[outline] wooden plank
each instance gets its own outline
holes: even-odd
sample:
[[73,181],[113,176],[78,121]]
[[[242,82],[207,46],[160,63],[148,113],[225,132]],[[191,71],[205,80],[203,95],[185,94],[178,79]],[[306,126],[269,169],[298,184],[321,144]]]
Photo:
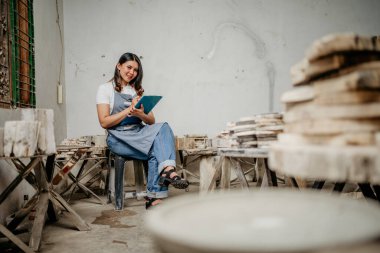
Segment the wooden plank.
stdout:
[[86,148],[82,148],[84,149],[78,149],[75,153],[70,159],[57,173],[54,177],[52,181],[53,185],[57,185],[64,177],[67,173],[71,171],[71,170],[80,159],[85,152],[86,152]]
[[215,148],[209,148],[205,149],[186,149],[182,150],[184,156],[188,156],[203,155],[216,155],[217,151],[217,149]]
[[29,245],[34,251],[38,251],[40,246],[42,236],[42,232],[45,222],[46,213],[48,208],[49,194],[48,192],[42,192],[40,195],[36,210],[36,214],[31,232],[31,236],[29,241]]
[[85,186],[85,185],[80,182],[77,182],[77,186],[81,189],[82,189],[82,191],[88,194],[88,193],[92,195],[94,197],[103,205],[107,204],[97,195],[91,190]]
[[262,177],[260,186],[260,190],[262,190],[270,186],[270,176],[268,175],[268,171],[265,165],[264,159],[262,158],[258,158],[257,161],[259,167],[262,174]]
[[[104,159],[99,159],[99,160],[88,169],[87,169],[85,173],[79,176],[78,181],[81,181],[83,179],[92,172],[93,172],[93,170],[97,169],[101,169],[103,168],[99,167],[102,163],[106,163],[106,160]],[[142,169],[143,171],[143,168]]]
[[256,158],[264,158],[268,157],[268,149],[262,148],[222,148],[218,149],[218,156],[235,157]]
[[220,186],[223,189],[229,189],[230,187],[231,170],[230,159],[227,157],[222,157],[221,177]]
[[220,165],[221,160],[220,157],[214,156],[215,157],[209,156],[202,156],[200,160],[199,166],[200,176],[200,182],[199,180],[200,185],[199,190],[201,194],[210,191],[214,190],[216,185],[215,181],[220,171],[218,168]]
[[311,46],[307,49],[306,54],[306,58],[312,61],[319,58],[329,55],[336,52],[359,51],[367,51],[380,52],[380,41],[377,37],[364,36],[360,36],[356,34],[348,34],[330,34],[323,37],[313,42]]
[[1,224],[0,225],[0,232],[3,234],[10,240],[18,247],[26,253],[33,253],[35,252],[31,249],[23,242],[16,236],[10,231]]
[[243,172],[240,164],[237,160],[232,158],[230,161],[230,163],[242,187],[242,189],[243,189],[247,190],[249,186],[247,181]]
[[77,228],[78,230],[83,231],[87,231],[91,230],[90,226],[86,223],[64,199],[58,194],[52,190],[50,192],[52,197],[51,200],[57,204],[59,204],[66,209],[69,213],[74,224]]
[[257,158],[255,164],[255,172],[257,176],[257,182],[256,186],[259,187],[261,187],[263,180],[265,168],[264,169],[263,159],[261,159]]
[[40,159],[39,157],[37,158],[32,158],[32,159],[28,165],[26,166],[25,170],[16,177],[1,194],[0,197],[0,205],[6,198],[19,184],[31,171],[33,169],[40,164]]
[[8,223],[7,228],[8,229],[12,231],[16,229],[18,225],[19,225],[35,206],[38,200],[38,194],[35,194],[26,204],[26,205],[19,209],[15,214],[14,218]]
[[330,135],[346,133],[359,132],[373,132],[380,131],[380,118],[370,119],[325,119],[321,119],[311,120],[302,120],[304,121],[286,123],[285,128],[285,133],[296,133],[312,135]]
[[[18,172],[21,173],[25,170],[26,166],[26,165],[23,164],[20,159],[16,158],[15,159],[11,159],[11,161],[14,165]],[[24,178],[36,191],[38,188],[36,184],[36,180],[34,175],[32,174],[34,173],[28,173]]]
[[337,105],[318,105],[311,103],[302,103],[292,106],[284,115],[284,123],[290,123],[300,121],[308,120],[327,119],[364,119],[375,118],[380,117],[380,103],[376,102],[371,103],[361,104]]

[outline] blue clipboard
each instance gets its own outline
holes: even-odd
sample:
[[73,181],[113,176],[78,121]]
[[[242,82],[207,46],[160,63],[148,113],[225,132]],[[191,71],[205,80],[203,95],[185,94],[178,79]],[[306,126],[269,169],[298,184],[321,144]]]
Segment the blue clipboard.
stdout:
[[[135,108],[141,108],[141,104],[143,105],[144,109],[144,113],[147,114],[151,111],[162,98],[162,96],[146,95],[147,96],[142,96],[135,106]],[[133,116],[127,116],[120,124],[120,125],[133,124],[140,123],[141,121],[142,120],[137,117]]]
[[147,114],[152,110],[155,106],[162,98],[162,96],[157,96],[149,95],[147,96],[142,96],[140,100],[139,100],[135,106],[135,108],[138,108],[138,110],[141,106],[142,103],[144,108],[144,113]]

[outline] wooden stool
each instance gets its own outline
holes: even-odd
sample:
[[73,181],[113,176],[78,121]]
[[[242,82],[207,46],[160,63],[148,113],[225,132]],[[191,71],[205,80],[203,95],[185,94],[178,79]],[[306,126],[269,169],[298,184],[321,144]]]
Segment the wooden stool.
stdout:
[[[144,183],[144,170],[147,175],[147,162],[130,158],[131,157],[124,157],[110,152],[109,166],[110,170],[108,174],[108,180],[109,184],[108,189],[108,203],[112,203],[112,193],[114,193],[115,205],[115,210],[123,210],[124,206],[124,199],[135,198],[139,200],[143,199],[146,195]],[[125,163],[128,161],[133,161],[134,172],[135,178],[135,190],[131,192],[124,192],[124,179]]]

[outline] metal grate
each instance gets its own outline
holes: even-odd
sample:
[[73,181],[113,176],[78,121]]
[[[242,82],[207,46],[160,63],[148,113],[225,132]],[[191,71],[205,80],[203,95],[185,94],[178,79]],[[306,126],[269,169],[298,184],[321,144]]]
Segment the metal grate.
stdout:
[[10,79],[9,74],[10,76],[9,59],[9,25],[8,27],[9,21],[9,5],[7,0],[1,0],[0,7],[0,44],[0,102],[0,107],[10,107],[12,100],[12,92],[10,83]]
[[3,16],[3,11],[8,12],[5,19],[7,21],[9,33],[5,33],[6,36],[2,36],[3,48],[6,43],[9,49],[3,49],[8,53],[7,61],[9,65],[1,64],[0,74],[4,71],[11,77],[2,83],[0,75],[1,89],[3,91],[0,95],[0,102],[3,107],[35,107],[36,102],[35,89],[35,73],[34,50],[34,37],[33,14],[33,0],[1,0],[1,4],[2,18]]

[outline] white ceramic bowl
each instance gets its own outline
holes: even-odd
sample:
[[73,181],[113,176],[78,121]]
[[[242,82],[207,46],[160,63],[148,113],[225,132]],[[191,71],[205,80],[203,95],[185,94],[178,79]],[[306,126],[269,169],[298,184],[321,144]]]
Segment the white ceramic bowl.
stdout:
[[319,191],[281,189],[262,191],[218,193],[201,196],[193,194],[180,196],[167,200],[156,209],[148,212],[146,222],[147,227],[158,246],[166,252],[180,253],[213,252],[298,252],[357,243],[376,238],[380,235],[380,205],[374,202],[369,203],[364,200],[355,200]]

